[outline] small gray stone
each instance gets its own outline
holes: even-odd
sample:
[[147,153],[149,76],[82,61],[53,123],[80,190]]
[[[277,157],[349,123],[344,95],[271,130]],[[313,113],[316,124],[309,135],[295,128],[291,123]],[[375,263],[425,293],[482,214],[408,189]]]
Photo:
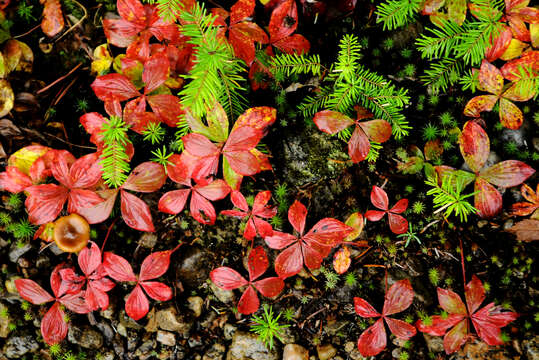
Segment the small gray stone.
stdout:
[[535,336],[533,339],[525,340],[522,343],[522,347],[524,350],[528,360],[539,360],[539,336]]
[[180,333],[183,338],[187,338],[190,330],[192,326],[192,323],[186,322],[183,316],[179,316],[176,311],[174,307],[169,307],[162,310],[157,311],[156,315],[156,323],[160,329]]
[[351,360],[363,360],[364,358],[360,353],[357,347],[357,346],[356,342],[350,341],[345,343],[345,350]]
[[187,300],[188,304],[188,308],[193,311],[195,317],[197,317],[197,318],[201,315],[204,301],[201,297],[197,296],[192,296],[194,297],[189,297]]
[[429,352],[437,353],[438,352],[442,352],[444,349],[443,342],[443,338],[439,336],[432,336],[426,333],[423,333],[423,336],[427,345]]
[[337,350],[330,344],[326,344],[324,345],[318,345],[317,347],[317,351],[319,359],[320,360],[328,360],[332,358],[337,354]]
[[194,288],[196,288],[203,284],[209,278],[209,272],[212,267],[211,262],[212,258],[209,253],[197,247],[192,247],[182,250],[176,270],[177,277],[187,286]]
[[158,239],[156,234],[147,232],[146,232],[140,237],[139,244],[143,247],[151,249],[154,248],[156,244]]
[[141,325],[131,318],[126,314],[125,310],[121,310],[118,316],[121,325],[122,324],[127,329],[133,329],[138,330],[142,328],[142,325]]
[[72,343],[79,345],[87,349],[100,349],[103,345],[103,337],[100,332],[97,331],[88,326],[85,326],[81,328],[73,325],[69,327],[68,336],[68,340]]
[[222,360],[224,356],[226,349],[224,345],[219,343],[216,343],[212,345],[212,346],[204,355],[201,360]]
[[234,294],[232,290],[224,290],[218,287],[212,282],[210,286],[210,288],[219,301],[220,301],[226,304],[228,303],[232,303],[235,299]]
[[283,356],[283,360],[307,360],[309,359],[309,355],[307,350],[303,347],[299,345],[295,344],[288,344],[284,347]]
[[156,340],[164,345],[169,346],[173,346],[177,343],[176,342],[175,334],[167,331],[159,330],[158,329]]
[[263,343],[259,341],[257,335],[240,331],[237,331],[234,335],[229,349],[227,355],[226,360],[276,360],[280,358],[274,350],[272,351],[268,350]]
[[226,325],[225,323],[223,330],[224,336],[226,340],[230,340],[234,337],[233,336],[237,330],[237,327],[231,324],[227,323]]
[[156,344],[155,340],[148,340],[144,342],[143,342],[139,348],[135,351],[134,355],[138,357],[138,358],[142,360],[149,359],[153,357],[152,352],[156,346]]
[[39,349],[39,345],[36,341],[32,336],[18,336],[9,338],[6,342],[3,349],[3,353],[7,358],[14,359],[23,357],[26,354],[30,352],[34,352]]
[[17,246],[18,242],[13,242],[11,248],[10,246],[9,254],[8,256],[11,262],[16,263],[18,259],[32,249],[32,247],[30,243],[29,242],[24,244],[25,245],[21,247]]

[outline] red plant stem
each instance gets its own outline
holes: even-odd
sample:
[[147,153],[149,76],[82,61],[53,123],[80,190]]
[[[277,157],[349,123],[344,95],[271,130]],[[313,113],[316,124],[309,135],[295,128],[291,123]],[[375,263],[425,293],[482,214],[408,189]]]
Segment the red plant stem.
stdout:
[[116,218],[109,227],[105,238],[101,247],[101,253],[103,253],[104,248],[108,238],[109,238],[110,233],[118,218]]
[[387,295],[388,287],[388,273],[386,265],[384,268],[385,268],[385,292]]
[[464,287],[466,284],[466,280],[465,267],[463,251],[464,252],[463,246],[462,237],[459,237],[460,245],[461,267],[462,266],[463,285]]

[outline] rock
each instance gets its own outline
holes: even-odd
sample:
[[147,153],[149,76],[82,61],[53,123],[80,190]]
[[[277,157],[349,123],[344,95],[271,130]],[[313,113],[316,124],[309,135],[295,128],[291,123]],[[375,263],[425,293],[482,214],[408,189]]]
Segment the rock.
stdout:
[[299,345],[295,344],[289,344],[284,347],[283,356],[282,360],[307,360],[309,359],[309,355],[307,350],[303,347]]
[[457,360],[509,360],[514,359],[506,353],[505,349],[501,348],[490,347],[485,343],[481,341],[477,340],[475,341],[466,343],[454,356],[452,359]]
[[131,318],[126,314],[125,310],[121,310],[119,315],[118,316],[120,323],[121,324],[127,329],[133,329],[138,330],[142,328],[142,325],[141,325]]
[[35,339],[31,336],[15,336],[9,338],[6,342],[3,348],[2,352],[7,358],[14,359],[23,357],[26,354],[30,352],[35,352],[39,349],[39,345]]
[[156,321],[160,329],[174,332],[178,332],[183,338],[188,338],[192,323],[186,322],[183,316],[179,316],[176,311],[172,306],[165,309],[157,311],[156,316]]
[[135,351],[134,355],[140,359],[149,359],[153,357],[153,356],[152,352],[156,346],[156,344],[155,340],[148,340],[144,342],[143,342],[139,348]]
[[218,287],[212,282],[210,286],[210,288],[218,300],[226,304],[228,303],[232,303],[235,299],[234,294],[232,290],[224,290]]
[[214,343],[211,348],[203,355],[202,360],[222,360],[224,356],[226,349],[224,345],[219,343]]
[[430,353],[431,352],[436,353],[444,351],[443,341],[443,337],[437,336],[432,336],[426,333],[422,333]]
[[173,333],[161,330],[158,330],[156,340],[162,344],[168,346],[174,346],[176,342],[175,334]]
[[234,335],[229,349],[227,355],[226,360],[276,360],[280,358],[275,351],[268,350],[262,342],[260,342],[255,334],[237,331]]
[[227,323],[226,325],[225,323],[223,330],[224,336],[226,340],[230,340],[234,337],[233,336],[237,330],[237,327],[231,324]]
[[139,244],[143,247],[151,249],[154,248],[157,242],[157,235],[154,233],[145,232],[140,238],[139,240]]
[[105,322],[100,322],[96,324],[96,327],[100,330],[104,337],[105,342],[108,344],[112,343],[112,341],[114,337],[114,332],[113,328],[107,323]]
[[526,355],[528,360],[539,360],[539,336],[536,336],[532,339],[528,340],[524,340],[522,343],[522,347]]
[[352,341],[346,342],[345,349],[345,350],[351,360],[363,360],[364,358],[360,353],[358,349],[357,348],[357,343]]
[[337,354],[337,350],[331,344],[328,344],[324,345],[318,345],[317,347],[317,351],[319,360],[327,360],[331,359]]
[[525,147],[526,143],[525,138],[526,138],[524,126],[523,126],[516,130],[507,129],[503,129],[502,132],[501,137],[503,145],[504,144],[508,142],[512,142],[516,144],[518,148]]
[[203,306],[203,302],[204,302],[202,298],[198,296],[192,296],[194,297],[189,297],[187,300],[188,304],[188,308],[193,311],[195,317],[197,317],[197,318],[201,315]]
[[209,253],[204,251],[197,247],[189,247],[181,252],[178,264],[176,267],[176,275],[187,287],[197,288],[201,285],[208,279],[210,270],[212,268],[211,260],[212,258]]
[[32,249],[32,247],[30,243],[26,243],[21,247],[18,246],[19,242],[13,242],[9,250],[9,254],[8,255],[9,259],[11,262],[16,263],[18,259]]
[[534,151],[539,152],[539,137],[535,137],[532,139]]
[[193,348],[201,346],[204,344],[204,341],[202,337],[198,334],[193,334],[195,335],[190,336],[188,340],[188,346],[191,348]]
[[7,308],[4,304],[0,303],[0,314],[4,313],[5,311],[6,316],[4,316],[0,315],[0,338],[6,338],[9,334],[9,328],[10,318],[9,313]]
[[68,332],[68,340],[72,343],[79,345],[87,349],[100,349],[103,345],[103,337],[101,333],[93,329],[89,326],[85,326],[81,328],[71,325]]

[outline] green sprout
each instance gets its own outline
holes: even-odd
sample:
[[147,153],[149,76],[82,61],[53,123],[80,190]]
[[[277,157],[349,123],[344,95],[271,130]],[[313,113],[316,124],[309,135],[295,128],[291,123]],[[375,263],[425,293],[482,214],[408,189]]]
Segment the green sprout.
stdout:
[[82,98],[76,100],[76,111],[83,113],[87,112],[88,108],[89,110],[89,105],[88,101],[84,98]]
[[433,106],[435,106],[439,104],[440,98],[438,95],[430,95],[428,99],[429,104]]
[[388,38],[383,41],[383,47],[386,51],[391,50],[394,46],[394,40],[392,38]]
[[404,49],[402,49],[400,53],[402,57],[406,59],[410,59],[412,57],[413,53],[412,49],[406,48]]
[[62,352],[63,351],[61,345],[58,343],[56,343],[49,346],[49,354],[54,357],[58,357]]
[[153,161],[163,166],[165,170],[166,173],[167,171],[167,166],[174,164],[168,159],[174,154],[172,153],[167,153],[167,149],[164,145],[162,149],[158,148],[156,151],[152,151],[152,155],[156,156],[155,157],[151,159]]
[[19,240],[24,240],[29,239],[33,236],[36,229],[36,227],[30,223],[29,222],[28,220],[24,219],[17,223],[13,223],[9,225],[7,230],[12,233],[15,238]]
[[12,219],[10,215],[4,212],[0,212],[0,224],[4,226],[7,226],[11,224],[12,220]]
[[17,209],[18,208],[23,204],[23,202],[19,194],[10,194],[7,201],[7,204],[9,207]]
[[28,23],[32,21],[35,21],[36,19],[32,13],[34,5],[28,5],[25,0],[18,4],[17,11],[17,15],[21,18]]
[[428,274],[429,280],[433,286],[438,286],[440,279],[439,275],[439,271],[435,268],[431,268],[430,270],[429,268]]
[[355,287],[357,284],[357,278],[356,274],[352,271],[350,272],[348,272],[345,277],[345,284],[349,286],[350,287]]
[[419,215],[424,213],[424,212],[426,208],[425,204],[421,201],[417,201],[413,203],[412,208],[412,212]]
[[143,139],[146,141],[150,141],[152,145],[158,144],[159,143],[163,140],[165,133],[165,129],[161,127],[160,123],[158,122],[150,122],[146,128],[142,132],[143,136],[144,135]]
[[515,155],[518,151],[518,145],[513,141],[508,141],[504,143],[504,150],[510,155]]
[[453,115],[449,112],[444,112],[439,116],[440,122],[444,127],[450,127],[452,128],[456,126],[457,124]]
[[422,136],[423,140],[427,141],[434,140],[439,136],[440,132],[439,128],[435,125],[431,123],[428,123],[422,130]]
[[403,72],[406,76],[411,77],[415,76],[416,72],[416,66],[413,64],[406,64],[403,70]]
[[421,241],[417,235],[417,233],[413,231],[412,225],[413,224],[409,223],[409,229],[406,233],[398,235],[397,234],[397,238],[402,238],[406,240],[405,245],[406,248],[412,240],[414,240],[420,245],[421,245]]
[[283,330],[290,325],[281,325],[278,321],[282,313],[278,313],[276,317],[273,312],[272,307],[265,304],[263,308],[264,311],[261,317],[254,315],[252,317],[252,322],[250,326],[250,330],[258,335],[258,339],[262,341],[266,347],[270,350],[272,350],[274,346],[274,337],[282,342]]
[[290,322],[294,319],[295,313],[294,309],[290,307],[286,309],[283,314],[284,319]]

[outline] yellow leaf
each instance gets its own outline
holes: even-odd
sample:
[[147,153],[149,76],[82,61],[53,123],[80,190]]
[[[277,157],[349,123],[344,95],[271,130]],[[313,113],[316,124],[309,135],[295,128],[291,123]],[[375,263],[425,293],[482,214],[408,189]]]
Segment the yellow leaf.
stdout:
[[529,45],[519,40],[513,38],[510,43],[509,47],[506,50],[501,56],[500,59],[507,61],[516,58],[521,55],[522,51]]
[[8,165],[16,167],[22,172],[27,175],[29,175],[30,168],[35,161],[49,151],[49,148],[41,145],[31,145],[22,148],[16,152],[11,155],[8,160]]
[[112,64],[113,59],[109,52],[106,44],[102,44],[95,48],[93,53],[94,59],[91,64],[91,70],[92,74],[98,75],[102,75],[107,72]]

